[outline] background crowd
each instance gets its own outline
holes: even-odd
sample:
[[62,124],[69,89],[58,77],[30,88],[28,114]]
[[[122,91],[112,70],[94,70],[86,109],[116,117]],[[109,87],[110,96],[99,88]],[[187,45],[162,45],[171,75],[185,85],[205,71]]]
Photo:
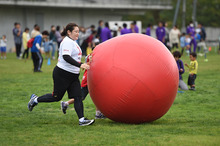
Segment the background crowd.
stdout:
[[[191,51],[199,53],[200,56],[205,55],[201,52],[206,53],[208,50],[205,43],[206,37],[206,33],[205,29],[201,23],[200,23],[195,27],[191,21],[188,25],[186,31],[181,33],[179,29],[175,24],[172,29],[168,29],[166,22],[160,21],[157,26],[155,31],[156,37],[161,42],[171,51],[177,50],[181,47],[181,54],[183,55],[185,49],[188,55],[189,55]],[[80,29],[79,40],[77,41],[81,48],[84,55],[88,54],[91,50],[95,43],[100,43],[117,36],[126,34],[131,33],[141,33],[141,31],[136,24],[136,21],[131,22],[129,26],[126,22],[120,27],[116,22],[113,27],[109,28],[109,23],[99,20],[97,29],[94,24],[87,28],[81,26]],[[13,33],[16,53],[16,57],[19,59],[23,58],[24,59],[29,58],[29,51],[30,47],[27,44],[30,39],[34,38],[38,35],[40,35],[42,30],[40,28],[36,23],[30,33],[30,29],[26,27],[22,30],[20,23],[15,22],[12,32]],[[61,42],[63,38],[62,39],[61,33],[63,28],[59,26],[51,25],[51,29],[48,31],[49,33],[48,37],[44,38],[42,41],[42,51],[45,55],[45,59],[49,58],[54,59],[56,58],[55,53],[58,49]],[[1,59],[6,59],[6,54],[7,42],[6,35],[3,35],[0,39],[1,55]],[[148,26],[143,34],[150,36],[152,36],[153,25],[148,23]]]

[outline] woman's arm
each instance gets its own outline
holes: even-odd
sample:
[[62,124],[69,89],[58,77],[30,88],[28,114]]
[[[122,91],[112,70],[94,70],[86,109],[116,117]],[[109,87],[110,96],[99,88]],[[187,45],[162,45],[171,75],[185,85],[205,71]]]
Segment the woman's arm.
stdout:
[[64,60],[72,65],[73,65],[80,68],[85,69],[89,69],[90,67],[88,64],[84,63],[80,63],[75,60],[69,55],[63,55]]
[[75,60],[69,55],[63,55],[63,59],[67,62],[70,63],[70,64],[80,68],[80,67],[82,63],[80,63]]

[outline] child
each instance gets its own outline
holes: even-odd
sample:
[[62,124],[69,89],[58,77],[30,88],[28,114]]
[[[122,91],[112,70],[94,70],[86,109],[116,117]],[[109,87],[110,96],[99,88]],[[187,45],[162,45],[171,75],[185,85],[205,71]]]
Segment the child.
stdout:
[[44,40],[43,44],[45,55],[45,59],[51,58],[50,57],[50,51],[52,47],[53,44],[52,39],[50,42],[49,37],[46,37]]
[[185,72],[184,67],[182,60],[178,59],[181,58],[181,53],[179,51],[175,51],[174,53],[173,51],[173,55],[176,61],[178,67],[179,73],[179,85],[180,89],[184,90],[188,90],[188,88],[186,84],[185,83],[182,78],[182,74]]
[[43,54],[43,50],[41,50],[41,47],[42,39],[44,39],[49,36],[49,35],[48,31],[44,31],[43,31],[41,36],[41,34],[36,36],[34,39],[34,40],[31,50],[33,63],[34,65],[34,72],[42,72],[41,69],[43,61],[43,56],[42,58],[41,51]]
[[[82,100],[86,100],[85,99],[89,92],[88,90],[87,81],[87,70],[84,71],[86,72],[84,72],[81,84],[82,97]],[[70,100],[66,102],[62,101],[61,102],[61,108],[64,114],[66,114],[66,111],[69,105],[69,104],[73,104],[74,103],[74,99],[70,99]],[[96,108],[96,112],[95,117],[97,119],[104,119],[106,118],[101,112],[98,108]],[[91,60],[91,56],[90,55],[92,54],[90,54],[86,57],[86,61],[88,65],[89,64]]]
[[0,45],[1,55],[1,59],[4,59],[2,58],[6,59],[6,45],[7,47],[6,41],[7,43],[6,35],[3,35],[1,40],[0,38]]
[[190,65],[186,64],[185,64],[189,69],[188,86],[189,84],[190,88],[189,90],[195,90],[195,80],[197,75],[198,67],[198,63],[196,59],[197,58],[197,54],[195,52],[191,52],[193,53],[190,53],[190,61],[191,59]]
[[185,43],[187,55],[189,56],[190,51],[191,53],[191,48],[190,44],[191,40],[190,34],[187,34],[185,38]]
[[180,38],[180,45],[182,49],[181,51],[181,55],[183,55],[184,50],[186,42],[185,41],[186,37],[185,39],[185,33],[182,33],[181,37]]
[[29,30],[29,28],[25,28],[25,29],[22,35],[23,44],[24,50],[22,58],[24,59],[25,57],[26,54],[26,60],[28,58],[29,54],[29,46],[28,48],[27,44],[30,39]]

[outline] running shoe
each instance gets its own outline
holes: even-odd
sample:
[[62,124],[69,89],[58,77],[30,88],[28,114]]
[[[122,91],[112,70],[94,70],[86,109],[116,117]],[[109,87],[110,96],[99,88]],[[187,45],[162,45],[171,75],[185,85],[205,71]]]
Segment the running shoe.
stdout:
[[29,111],[32,111],[35,105],[36,106],[38,103],[34,102],[34,99],[39,97],[34,94],[32,94],[30,98],[30,101],[28,103],[28,107]]
[[79,120],[79,126],[86,126],[91,125],[96,121],[92,119],[93,120],[89,120],[86,118],[82,121],[84,122],[80,122]]
[[66,111],[68,107],[63,100],[62,102],[61,100],[61,109],[64,115],[65,113],[66,115]]
[[95,115],[95,119],[106,119],[106,118],[102,113],[98,115]]

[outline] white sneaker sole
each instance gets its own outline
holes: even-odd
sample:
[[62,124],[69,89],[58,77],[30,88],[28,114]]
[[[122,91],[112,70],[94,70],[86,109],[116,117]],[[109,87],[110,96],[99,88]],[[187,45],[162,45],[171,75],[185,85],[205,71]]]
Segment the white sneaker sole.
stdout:
[[80,125],[78,126],[85,126],[92,125],[95,121],[96,120],[91,120],[89,123]]

